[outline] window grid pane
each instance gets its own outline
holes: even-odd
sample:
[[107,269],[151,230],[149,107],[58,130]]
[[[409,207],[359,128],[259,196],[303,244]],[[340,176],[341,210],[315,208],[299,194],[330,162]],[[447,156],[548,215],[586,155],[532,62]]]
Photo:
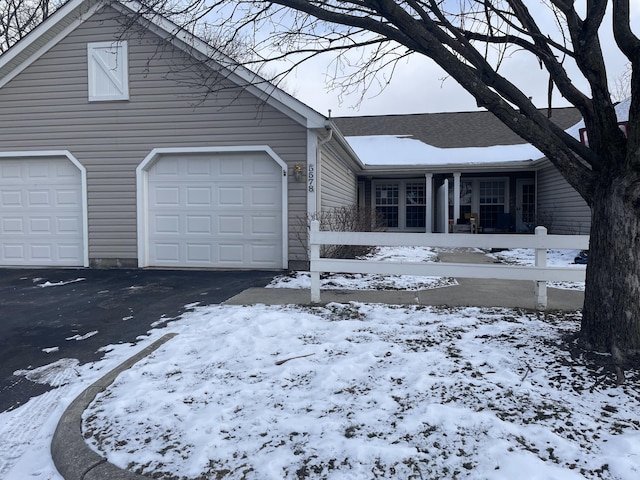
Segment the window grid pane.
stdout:
[[405,195],[406,199],[405,214],[406,217],[405,222],[407,228],[425,228],[426,202],[425,183],[412,182],[406,184],[405,189],[406,187]]
[[505,185],[504,181],[481,181],[480,184],[480,205],[495,204],[504,204],[505,192]]
[[523,223],[535,223],[535,185],[523,185],[522,202],[522,219]]
[[498,225],[498,217],[505,212],[505,181],[480,181],[480,216],[481,222],[484,228],[496,228]]
[[396,228],[399,226],[399,213],[398,209],[399,199],[399,183],[386,183],[384,184],[377,184],[375,187],[375,191],[376,211],[384,217],[387,227]]
[[504,205],[481,205],[480,208],[480,217],[482,220],[482,226],[485,228],[498,228],[498,217],[504,213]]

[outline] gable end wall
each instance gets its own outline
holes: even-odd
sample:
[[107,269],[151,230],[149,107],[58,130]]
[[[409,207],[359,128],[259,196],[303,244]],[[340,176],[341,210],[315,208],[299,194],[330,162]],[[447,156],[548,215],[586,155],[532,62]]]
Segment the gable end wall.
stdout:
[[[117,12],[107,7],[93,16],[0,89],[0,152],[23,151],[68,150],[87,168],[89,257],[94,266],[137,266],[136,167],[154,148],[269,145],[287,164],[291,173],[295,164],[306,164],[307,152],[306,128],[222,78],[212,77],[217,88],[205,98],[199,68],[187,55],[165,43],[151,33],[133,29],[123,36]],[[125,38],[129,44],[130,101],[89,102],[87,82],[87,43],[111,41]],[[297,183],[289,176],[288,221],[291,226],[299,216],[306,215],[306,191],[304,183]],[[289,244],[289,260],[304,259],[306,252],[290,233]]]

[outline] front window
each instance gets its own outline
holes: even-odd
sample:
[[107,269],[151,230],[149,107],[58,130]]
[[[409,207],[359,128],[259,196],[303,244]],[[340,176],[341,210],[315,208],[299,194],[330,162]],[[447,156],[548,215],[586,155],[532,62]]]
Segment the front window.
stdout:
[[500,180],[492,180],[488,181],[479,181],[479,203],[480,217],[484,228],[496,228],[499,222],[498,219],[505,211],[505,182]]
[[399,180],[397,181],[388,181],[374,182],[373,194],[376,211],[383,216],[388,228],[403,230],[424,230],[426,222],[426,186],[424,181],[409,181]]
[[399,212],[399,193],[400,187],[398,183],[382,183],[375,186],[375,201],[376,211],[383,215],[387,227],[392,228],[398,228]]
[[[465,178],[460,180],[460,193],[458,218],[465,220],[473,216],[477,219],[479,226],[490,230],[500,228],[508,209],[508,182],[506,178],[481,178]],[[449,219],[454,218],[454,188],[453,181],[449,180]]]
[[406,228],[424,228],[425,226],[426,205],[425,184],[417,182],[406,183],[406,197],[405,208]]

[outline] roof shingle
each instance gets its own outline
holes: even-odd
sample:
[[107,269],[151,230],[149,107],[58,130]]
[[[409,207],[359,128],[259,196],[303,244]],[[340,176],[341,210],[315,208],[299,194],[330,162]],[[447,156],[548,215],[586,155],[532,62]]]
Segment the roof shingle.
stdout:
[[[411,136],[427,144],[442,148],[485,147],[496,145],[514,145],[528,143],[512,131],[489,111],[474,111],[472,112],[454,112],[396,115],[339,117],[331,118],[340,131],[345,137],[383,135]],[[551,119],[561,128],[566,129],[576,124],[582,117],[575,107],[553,108]]]

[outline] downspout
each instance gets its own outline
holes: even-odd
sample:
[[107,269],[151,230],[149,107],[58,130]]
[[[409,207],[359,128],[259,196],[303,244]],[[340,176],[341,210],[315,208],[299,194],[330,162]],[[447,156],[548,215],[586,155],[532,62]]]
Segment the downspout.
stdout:
[[322,147],[332,139],[333,133],[333,129],[330,120],[331,111],[329,111],[329,118],[325,124],[325,128],[328,132],[327,136],[318,140],[316,155],[317,155],[316,162],[316,207],[317,213],[322,211],[321,198],[321,176],[322,172],[321,161],[321,155]]

